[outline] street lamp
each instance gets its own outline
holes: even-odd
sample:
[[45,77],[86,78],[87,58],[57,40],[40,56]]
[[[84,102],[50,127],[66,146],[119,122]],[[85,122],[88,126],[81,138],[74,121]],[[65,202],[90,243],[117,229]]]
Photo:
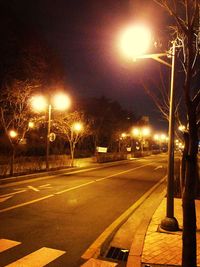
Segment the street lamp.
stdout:
[[39,112],[46,111],[48,108],[47,130],[46,141],[46,169],[48,172],[49,168],[49,152],[50,146],[51,126],[51,119],[52,107],[55,109],[60,110],[64,110],[68,109],[71,103],[70,99],[66,94],[60,93],[55,95],[51,98],[47,99],[41,95],[35,96],[31,99],[31,103],[34,110]]
[[[149,44],[150,44],[151,38],[148,31],[145,40],[145,36],[146,28],[145,31],[143,26],[136,32],[138,33],[129,31],[130,36],[125,38],[123,34],[122,36],[121,48],[126,48],[125,41],[130,43],[129,48],[127,51],[126,56],[131,57],[134,61],[139,58],[150,58],[155,60],[170,67],[171,67],[171,80],[170,91],[170,95],[169,126],[169,130],[168,153],[168,163],[167,186],[167,202],[166,217],[161,222],[161,228],[171,231],[176,231],[179,229],[177,220],[174,216],[174,201],[173,197],[174,193],[174,79],[175,61],[176,43],[174,40],[172,43],[172,50],[168,53],[148,54],[144,54],[146,51]],[[137,44],[141,44],[141,48],[143,48],[143,52],[141,49],[137,55],[137,48],[135,52],[135,49],[134,45],[130,50],[130,45],[134,43],[133,39]],[[168,57],[170,56],[172,60],[171,64],[162,59],[163,56]],[[142,44],[146,42],[146,45]]]
[[137,127],[135,128],[133,128],[132,131],[132,135],[138,138],[140,142],[141,148],[141,152],[143,153],[145,141],[145,137],[149,136],[150,134],[150,128],[148,127],[140,127],[142,128]]
[[18,133],[14,130],[10,130],[9,132],[9,136],[13,139],[17,137]]

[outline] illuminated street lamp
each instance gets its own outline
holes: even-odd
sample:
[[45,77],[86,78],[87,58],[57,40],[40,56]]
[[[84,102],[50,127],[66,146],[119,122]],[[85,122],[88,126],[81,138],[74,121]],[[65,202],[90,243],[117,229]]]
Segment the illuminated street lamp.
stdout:
[[136,137],[137,137],[140,142],[141,148],[141,152],[143,153],[144,148],[145,138],[146,137],[150,135],[150,128],[148,127],[140,127],[142,128],[136,127],[135,129],[135,126],[132,130],[132,135]]
[[49,151],[50,147],[51,129],[51,119],[52,107],[55,109],[60,110],[64,110],[68,109],[71,103],[70,99],[66,94],[60,93],[58,94],[57,94],[51,98],[47,99],[41,95],[35,96],[31,99],[31,104],[33,109],[38,112],[43,112],[48,110],[47,130],[46,143],[46,169],[48,172],[49,168]]
[[[139,30],[135,31],[125,30],[125,34],[121,36],[122,40],[120,44],[122,51],[125,55],[130,57],[134,61],[139,58],[150,58],[155,60],[170,67],[171,67],[171,77],[170,96],[170,100],[169,123],[169,130],[168,153],[168,165],[167,186],[167,204],[166,215],[165,219],[163,219],[161,223],[161,227],[166,230],[175,231],[179,229],[177,220],[174,216],[174,79],[175,61],[176,43],[174,40],[172,43],[172,49],[170,53],[148,54],[143,54],[146,52],[151,40],[150,34],[142,26]],[[141,49],[138,54],[138,49],[135,49],[135,45],[132,45],[132,51],[130,45],[135,43],[140,44]],[[163,56],[168,57],[170,56],[172,60],[171,64],[162,59]],[[127,53],[123,52],[128,46]],[[129,39],[126,35],[130,34]],[[128,43],[125,46],[125,40]],[[146,39],[144,38],[146,33]]]
[[78,122],[77,122],[75,123],[74,123],[72,127],[74,128],[72,129],[76,132],[79,132],[83,130],[83,126],[82,123]]
[[18,133],[14,130],[10,130],[9,132],[9,136],[13,139],[17,137],[18,135]]

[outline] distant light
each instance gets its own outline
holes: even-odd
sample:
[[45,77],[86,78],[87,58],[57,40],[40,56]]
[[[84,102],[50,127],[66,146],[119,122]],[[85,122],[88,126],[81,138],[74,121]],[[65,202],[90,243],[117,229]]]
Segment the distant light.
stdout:
[[9,133],[10,137],[13,138],[17,137],[18,134],[17,133],[15,130],[10,130]]
[[82,131],[83,127],[82,123],[78,122],[73,124],[73,129],[78,132]]
[[139,136],[140,134],[140,132],[139,128],[133,128],[132,131],[133,136]]
[[29,129],[30,128],[34,128],[34,122],[30,121],[28,124]]
[[180,125],[178,128],[179,130],[183,132],[184,130],[185,132],[186,128],[184,125]]
[[124,138],[128,135],[126,133],[122,133],[121,136],[123,138]]
[[166,135],[165,134],[161,134],[160,138],[161,136],[161,140],[166,140]]
[[154,140],[157,140],[155,141],[159,140],[159,135],[157,134],[154,135]]
[[144,128],[142,128],[142,135],[145,136],[149,136],[150,134],[150,128],[146,127]]

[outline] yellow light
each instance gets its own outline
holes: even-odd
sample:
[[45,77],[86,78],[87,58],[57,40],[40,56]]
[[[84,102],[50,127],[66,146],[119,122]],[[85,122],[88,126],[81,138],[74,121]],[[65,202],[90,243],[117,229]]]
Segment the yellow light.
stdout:
[[82,131],[83,127],[83,125],[79,122],[73,124],[73,129],[78,132]]
[[121,37],[120,46],[121,49],[125,56],[129,57],[134,59],[135,58],[142,55],[147,51],[149,46],[150,46],[151,40],[151,33],[149,29],[143,25],[134,25],[130,26],[123,32],[123,33]]
[[31,120],[28,124],[29,129],[30,128],[34,128],[34,122],[31,122]]
[[53,99],[53,107],[60,110],[64,110],[69,108],[71,104],[70,97],[69,99],[68,95],[62,93],[58,93],[60,94],[55,95]]
[[126,133],[122,133],[121,136],[123,138],[127,137],[126,136]]
[[47,100],[42,96],[39,95],[37,96],[32,97],[31,102],[32,107],[35,111],[39,112],[44,111],[47,109],[48,103],[47,105]]
[[140,135],[140,131],[139,128],[133,128],[132,130],[132,134],[135,136],[139,136]]
[[181,131],[185,131],[186,127],[183,125],[181,125],[177,128]]
[[17,133],[15,130],[10,130],[9,133],[10,137],[13,138],[17,137],[18,134]]
[[150,128],[146,127],[142,129],[142,132],[143,136],[149,136],[150,134]]
[[154,135],[154,140],[159,140],[159,135],[157,134]]
[[165,134],[161,134],[161,138],[162,140],[166,140],[166,135]]

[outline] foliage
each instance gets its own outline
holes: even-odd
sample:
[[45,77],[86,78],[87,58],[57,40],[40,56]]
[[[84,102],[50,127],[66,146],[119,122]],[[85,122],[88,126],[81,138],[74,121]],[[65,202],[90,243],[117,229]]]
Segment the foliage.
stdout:
[[94,140],[94,147],[99,146],[106,146],[111,149],[113,142],[117,140],[122,132],[128,131],[135,119],[132,113],[127,111],[122,108],[118,102],[109,99],[105,97],[99,98],[93,98],[86,100],[82,101],[81,107],[85,112],[92,123],[91,122],[91,127],[92,133]]
[[[72,160],[71,164],[73,167],[74,153],[76,145],[80,140],[81,139],[89,135],[90,135],[90,125],[89,121],[85,119],[84,113],[79,111],[75,111],[68,113],[64,114],[60,113],[58,116],[58,113],[56,117],[52,126],[52,127],[55,133],[62,137],[63,139],[68,141],[70,145],[71,158]],[[78,122],[78,128],[76,128],[77,124]]]

